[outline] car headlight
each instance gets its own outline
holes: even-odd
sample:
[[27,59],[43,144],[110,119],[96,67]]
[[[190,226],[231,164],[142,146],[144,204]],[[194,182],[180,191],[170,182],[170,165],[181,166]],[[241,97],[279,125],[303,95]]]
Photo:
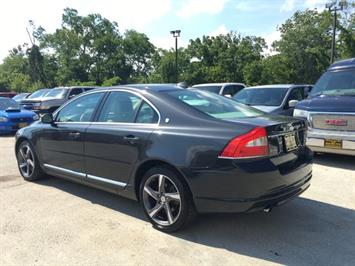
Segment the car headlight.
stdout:
[[296,117],[304,118],[308,118],[309,112],[305,110],[298,109],[294,109],[293,116]]
[[0,117],[0,122],[8,122],[8,118],[4,117]]
[[37,114],[33,116],[33,120],[37,121],[38,119],[39,121],[39,114],[38,116]]

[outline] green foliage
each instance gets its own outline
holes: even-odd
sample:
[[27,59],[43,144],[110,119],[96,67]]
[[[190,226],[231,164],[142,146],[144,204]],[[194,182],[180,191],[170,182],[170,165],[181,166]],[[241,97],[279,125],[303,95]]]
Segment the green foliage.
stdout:
[[119,78],[121,77],[115,77],[108,79],[103,82],[101,86],[107,87],[114,86],[119,84],[121,79]]
[[[31,91],[45,87],[77,85],[92,85],[112,86],[117,84],[154,82],[159,83],[175,83],[175,49],[167,50],[154,47],[147,36],[134,30],[128,30],[121,36],[116,22],[112,22],[98,14],[91,14],[81,17],[76,9],[65,8],[61,26],[52,33],[47,33],[44,28],[35,26],[33,21],[28,22],[32,37],[31,46],[24,44],[13,49],[0,65],[0,90]],[[306,10],[302,12],[298,11],[279,28],[281,39],[273,43],[275,54],[267,56],[263,53],[267,47],[264,39],[256,36],[243,36],[235,32],[217,36],[203,36],[190,41],[187,48],[178,48],[178,59],[179,81],[185,80],[190,85],[207,82],[243,82],[249,85],[281,83],[314,83],[325,69],[329,66],[332,28],[332,15],[327,11]],[[355,3],[348,2],[346,7],[338,16],[338,27],[336,49],[336,59],[355,57]]]

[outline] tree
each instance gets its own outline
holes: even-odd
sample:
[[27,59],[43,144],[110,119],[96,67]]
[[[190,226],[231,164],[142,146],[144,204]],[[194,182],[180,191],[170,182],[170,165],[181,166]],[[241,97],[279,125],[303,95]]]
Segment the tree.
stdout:
[[289,83],[314,83],[329,65],[331,44],[331,34],[330,34],[332,22],[330,14],[326,11],[319,13],[315,10],[307,10],[303,12],[298,11],[279,28],[281,35],[281,39],[273,43],[274,49],[282,55],[283,64],[279,65],[286,68],[282,70],[289,72]]

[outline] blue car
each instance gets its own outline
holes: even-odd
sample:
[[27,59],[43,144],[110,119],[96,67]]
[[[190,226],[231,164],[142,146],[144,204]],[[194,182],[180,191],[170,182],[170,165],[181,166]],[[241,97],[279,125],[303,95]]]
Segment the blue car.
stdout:
[[39,119],[39,116],[35,113],[31,111],[21,110],[20,106],[15,100],[8,98],[0,97],[0,134],[7,134],[15,132],[20,128],[27,126]]

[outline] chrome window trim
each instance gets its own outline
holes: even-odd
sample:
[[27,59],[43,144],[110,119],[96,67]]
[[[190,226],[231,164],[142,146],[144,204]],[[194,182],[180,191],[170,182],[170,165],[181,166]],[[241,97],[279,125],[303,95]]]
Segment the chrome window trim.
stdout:
[[44,167],[47,168],[58,171],[63,173],[70,174],[77,177],[84,178],[85,178],[98,181],[111,184],[118,186],[123,187],[123,188],[127,186],[127,183],[122,182],[109,179],[88,174],[83,173],[75,171],[60,167],[49,164],[44,164]]
[[78,177],[85,178],[86,176],[86,174],[79,172],[75,171],[60,167],[49,164],[44,164],[44,167],[61,172],[73,175]]
[[119,181],[117,181],[110,179],[105,178],[92,175],[88,174],[87,177],[89,179],[98,181],[107,183],[122,187],[123,187],[123,188],[127,186],[127,184]]
[[156,111],[158,115],[158,119],[157,123],[140,123],[112,122],[101,122],[97,121],[85,122],[55,122],[55,124],[64,124],[62,123],[71,124],[77,123],[94,124],[112,124],[139,125],[159,125],[161,120],[161,115],[159,111],[151,101],[149,100],[143,95],[134,91],[129,90],[129,89],[122,88],[118,88],[116,89],[104,89],[97,91],[90,91],[87,93],[83,93],[78,95],[78,96],[67,102],[53,113],[53,117],[56,117],[58,113],[70,103],[75,100],[77,100],[87,95],[91,94],[105,92],[103,93],[112,92],[119,92],[121,91],[131,93],[139,97],[145,101]]

